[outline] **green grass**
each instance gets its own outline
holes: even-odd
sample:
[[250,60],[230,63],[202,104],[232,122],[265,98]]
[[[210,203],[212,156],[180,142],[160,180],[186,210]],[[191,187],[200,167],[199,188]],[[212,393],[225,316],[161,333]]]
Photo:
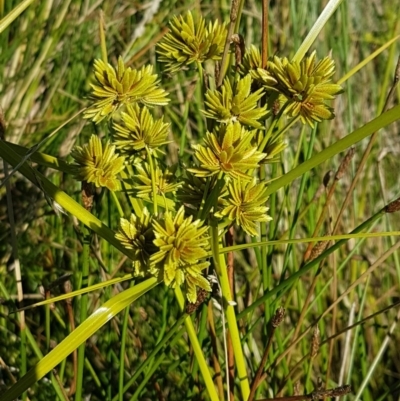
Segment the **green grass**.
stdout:
[[[92,400],[226,400],[227,380],[222,315],[209,301],[195,315],[185,316],[182,295],[151,279],[129,279],[73,298],[71,306],[64,300],[24,311],[26,327],[19,331],[21,314],[14,313],[19,293],[26,307],[47,297],[55,297],[65,292],[63,285],[50,285],[66,273],[73,291],[132,273],[131,253],[114,238],[120,219],[120,208],[126,218],[142,208],[142,201],[118,193],[116,198],[105,190],[96,194],[92,215],[81,206],[80,184],[73,178],[69,163],[72,146],[85,144],[92,134],[109,136],[107,123],[93,124],[76,114],[89,104],[90,83],[95,79],[92,70],[93,60],[102,56],[99,28],[99,9],[103,10],[108,63],[115,65],[120,54],[133,69],[152,64],[160,77],[162,87],[170,93],[170,105],[155,108],[155,114],[172,124],[164,161],[182,173],[191,162],[193,151],[189,145],[202,142],[208,123],[203,116],[203,93],[194,68],[169,76],[155,53],[155,43],[161,39],[172,15],[183,13],[189,8],[209,18],[230,18],[228,2],[195,2],[164,0],[156,9],[152,3],[122,1],[71,1],[35,1],[0,33],[0,103],[6,124],[5,140],[21,147],[0,143],[1,182],[13,168],[27,149],[41,143],[38,150],[0,190],[0,296],[4,301],[0,305],[0,395],[38,363],[45,375],[48,360],[43,358],[81,323],[87,323],[75,340],[85,341],[77,355],[80,373],[75,376],[73,355],[63,357],[46,377],[36,381],[39,369],[30,374],[29,388],[21,397],[32,400],[80,400],[90,395]],[[313,262],[303,262],[308,243],[277,243],[250,247],[251,238],[238,229],[230,245],[249,245],[233,252],[235,276],[234,299],[238,305],[226,307],[225,318],[233,334],[233,349],[239,362],[229,386],[238,401],[249,393],[242,375],[244,369],[251,386],[269,339],[271,346],[255,399],[289,396],[316,391],[320,378],[324,389],[350,383],[353,392],[339,400],[398,400],[400,369],[398,365],[400,269],[398,234],[332,241]],[[283,239],[297,239],[336,234],[398,231],[400,220],[399,213],[384,213],[383,207],[400,196],[398,173],[400,165],[398,86],[395,90],[386,109],[396,107],[380,117],[393,79],[399,48],[398,40],[342,83],[345,91],[334,100],[335,119],[318,124],[314,130],[297,122],[283,135],[287,146],[276,164],[266,165],[265,180],[274,179],[268,187],[271,221],[262,227],[262,236],[253,238],[254,242]],[[335,82],[399,33],[399,2],[365,0],[361,2],[343,2],[325,25],[312,46],[320,59],[331,52],[336,64]],[[327,2],[303,1],[269,2],[269,54],[293,58]],[[245,2],[239,27],[247,45],[261,43],[261,2]],[[216,227],[214,227],[213,255],[225,296],[230,292]],[[333,178],[352,143],[356,151],[340,181]],[[269,322],[279,305],[287,309],[283,323],[273,331]],[[0,0],[0,19],[8,15],[20,2]],[[313,330],[317,325],[320,331],[320,346],[315,357],[310,357]],[[356,174],[371,135],[377,132],[363,168]],[[20,262],[22,292],[17,288],[15,258]],[[53,198],[66,210],[66,214],[54,212]],[[328,185],[323,185],[327,172],[334,172]],[[108,304],[110,308],[103,316],[95,315]],[[213,74],[212,65],[205,65],[205,72]],[[71,343],[67,351],[72,352],[79,344]],[[341,218],[337,217],[349,193]],[[77,394],[67,394],[77,384]],[[321,227],[313,233],[322,214]],[[91,321],[91,336],[85,336]],[[286,127],[282,120],[276,129]],[[356,176],[354,191],[349,191]],[[89,272],[85,285],[83,273]],[[90,243],[84,239],[90,231]],[[215,374],[219,364],[221,376]]]

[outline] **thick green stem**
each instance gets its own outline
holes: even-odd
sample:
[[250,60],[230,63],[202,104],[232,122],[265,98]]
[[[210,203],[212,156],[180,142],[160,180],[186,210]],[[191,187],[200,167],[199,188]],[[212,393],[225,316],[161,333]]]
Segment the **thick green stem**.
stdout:
[[[212,377],[210,373],[209,369],[197,337],[196,332],[191,319],[190,316],[186,316],[185,321],[185,325],[189,339],[193,348],[194,353],[196,358],[208,392],[209,396],[212,401],[219,401],[218,395],[215,388]],[[185,300],[180,287],[175,287],[175,295],[179,305],[182,311],[184,310]]]
[[214,261],[220,281],[221,289],[224,302],[225,314],[227,318],[229,332],[231,336],[235,357],[235,362],[239,377],[242,396],[243,400],[247,400],[250,393],[250,389],[244,356],[239,333],[235,311],[233,304],[232,294],[231,294],[227,269],[224,255],[219,253],[219,245],[218,226],[211,226],[212,252]]

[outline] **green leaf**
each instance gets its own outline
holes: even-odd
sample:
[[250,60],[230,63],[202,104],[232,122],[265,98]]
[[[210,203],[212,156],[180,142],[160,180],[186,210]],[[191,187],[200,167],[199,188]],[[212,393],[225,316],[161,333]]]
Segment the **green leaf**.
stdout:
[[295,61],[300,61],[304,56],[312,45],[319,34],[325,25],[328,20],[333,14],[342,1],[343,0],[330,0],[320,15],[303,42],[300,46],[292,60]]
[[7,14],[8,15],[1,20],[0,21],[0,33],[1,33],[17,18],[24,12],[27,7],[29,7],[34,0],[26,0],[21,2],[16,6],[16,7]]
[[86,341],[89,337],[95,333],[105,324],[142,295],[157,285],[159,281],[153,277],[139,284],[120,293],[108,301],[98,309],[69,335],[64,340],[42,359],[25,375],[7,391],[1,397],[1,401],[13,401],[31,386],[43,377],[60,363],[80,345]]
[[308,160],[272,182],[271,182],[266,191],[266,195],[269,195],[275,192],[279,189],[289,184],[296,179],[325,161],[329,159],[379,130],[400,119],[400,105],[398,105],[368,123],[335,143]]

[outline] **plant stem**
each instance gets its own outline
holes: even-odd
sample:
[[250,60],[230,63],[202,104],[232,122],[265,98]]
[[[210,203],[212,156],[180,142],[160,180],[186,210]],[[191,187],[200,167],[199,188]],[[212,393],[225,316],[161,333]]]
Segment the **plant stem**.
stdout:
[[210,227],[211,232],[212,250],[213,258],[219,278],[223,298],[226,303],[224,306],[228,324],[229,332],[230,333],[235,354],[235,360],[239,378],[242,396],[243,400],[247,400],[250,393],[250,389],[244,356],[239,333],[236,316],[233,304],[232,294],[231,294],[227,269],[224,255],[219,253],[219,243],[218,228],[215,224]]
[[124,215],[124,213],[118,198],[115,192],[113,191],[111,191],[111,195],[114,202],[118,210],[118,213],[120,217],[123,217]]
[[272,342],[276,328],[272,326],[271,332],[268,338],[268,342],[258,369],[252,383],[250,394],[248,400],[249,401],[253,401],[258,385],[259,385],[261,376],[266,364],[268,358],[269,352],[271,348]]
[[151,173],[152,186],[153,198],[153,202],[154,214],[157,215],[158,213],[157,196],[156,177],[155,175],[156,173],[150,151],[147,147],[146,149]]
[[[119,361],[119,401],[123,401],[123,397],[124,393],[123,391],[124,385],[125,361],[125,352],[127,335],[127,331],[129,316],[129,307],[127,307],[124,312],[122,329],[121,334],[120,360]],[[131,287],[135,284],[132,280]]]
[[268,38],[269,28],[268,24],[269,6],[269,0],[262,0],[262,61],[262,68],[266,69],[268,57]]
[[[212,401],[219,401],[218,395],[215,388],[208,366],[198,340],[195,329],[191,320],[190,316],[186,316],[185,321],[185,325],[189,339],[193,348],[194,353],[198,362],[202,376],[206,386],[209,396]],[[175,289],[175,295],[181,310],[184,311],[185,300],[180,287],[177,286]]]

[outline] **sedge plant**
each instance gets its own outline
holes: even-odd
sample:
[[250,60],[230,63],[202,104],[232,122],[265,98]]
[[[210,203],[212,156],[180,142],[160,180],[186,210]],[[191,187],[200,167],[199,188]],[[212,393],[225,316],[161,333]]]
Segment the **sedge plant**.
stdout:
[[[293,127],[300,125],[315,132],[317,125],[335,119],[334,99],[343,92],[343,87],[335,81],[335,55],[318,55],[306,40],[294,57],[276,55],[266,58],[266,49],[245,43],[242,37],[230,34],[241,8],[234,2],[229,25],[189,12],[171,18],[168,32],[155,46],[161,73],[157,74],[152,63],[134,69],[119,55],[114,63],[107,61],[106,52],[93,63],[94,78],[83,118],[88,121],[94,133],[80,139],[71,152],[71,161],[61,167],[83,186],[79,204],[24,162],[35,157],[44,165],[55,166],[57,161],[36,152],[24,157],[14,148],[5,144],[1,149],[4,160],[15,166],[60,206],[82,222],[83,266],[80,289],[56,300],[81,295],[80,326],[24,376],[2,395],[2,400],[11,401],[39,380],[79,346],[76,390],[71,395],[78,401],[84,398],[84,368],[96,373],[86,358],[84,342],[124,308],[122,353],[119,359],[110,351],[106,358],[119,360],[118,394],[114,397],[107,389],[103,395],[108,399],[122,400],[139,373],[145,372],[144,378],[130,399],[140,399],[143,389],[163,362],[171,338],[170,347],[180,341],[185,331],[194,357],[192,368],[201,372],[200,386],[187,395],[188,399],[230,399],[253,400],[261,391],[270,392],[262,383],[264,368],[273,369],[280,355],[271,356],[271,344],[275,337],[282,355],[285,344],[290,350],[300,338],[297,329],[291,346],[279,334],[279,325],[284,319],[284,309],[275,307],[285,290],[292,297],[300,278],[316,265],[315,261],[308,262],[286,278],[286,270],[275,283],[268,262],[275,256],[267,251],[269,226],[278,224],[279,216],[274,206],[269,209],[269,199],[275,205],[278,190],[323,161],[327,155],[333,156],[381,127],[398,119],[398,109],[388,112],[364,129],[357,130],[344,141],[339,141],[285,175],[278,176],[277,167],[287,146],[287,136]],[[124,380],[124,356],[130,305],[159,284],[172,290],[181,315],[167,335],[162,328],[156,347],[131,380]],[[245,334],[241,329],[243,322],[238,318],[237,287],[232,261],[237,250],[255,247],[263,279],[259,286],[260,298],[241,311],[240,318],[251,315],[258,306],[264,307],[265,330],[262,335],[268,344],[258,366],[254,367],[247,340],[252,336],[252,328]],[[110,279],[102,285],[130,280],[131,287],[110,298],[87,318],[87,293],[95,289],[84,280],[88,274],[91,233],[95,233],[126,256],[130,273],[120,279]],[[182,137],[177,140],[168,117],[174,96],[164,88],[165,78],[186,74],[194,78],[195,91],[201,104],[202,128],[194,138],[183,126]],[[333,390],[310,389],[310,378],[318,351],[316,345],[311,349],[305,376],[307,392],[305,400],[350,393],[350,386],[338,386]],[[121,217],[114,230],[97,218],[93,203],[104,201],[105,195]],[[201,345],[208,334],[215,349],[222,343],[224,352],[215,354],[212,369]],[[321,261],[337,248],[326,244],[317,260]],[[370,223],[351,233],[356,234],[390,211],[382,209]],[[213,374],[225,372],[221,365],[227,368],[222,381],[215,385]],[[325,23],[339,2],[332,1],[325,17]],[[185,158],[172,163],[171,148]],[[201,315],[199,326],[194,325],[193,312]],[[282,382],[291,382],[289,368],[285,366],[287,376]],[[204,307],[212,296],[215,307]],[[214,314],[223,320],[215,328]],[[246,243],[234,245],[235,239]],[[109,381],[105,387],[112,389]]]

